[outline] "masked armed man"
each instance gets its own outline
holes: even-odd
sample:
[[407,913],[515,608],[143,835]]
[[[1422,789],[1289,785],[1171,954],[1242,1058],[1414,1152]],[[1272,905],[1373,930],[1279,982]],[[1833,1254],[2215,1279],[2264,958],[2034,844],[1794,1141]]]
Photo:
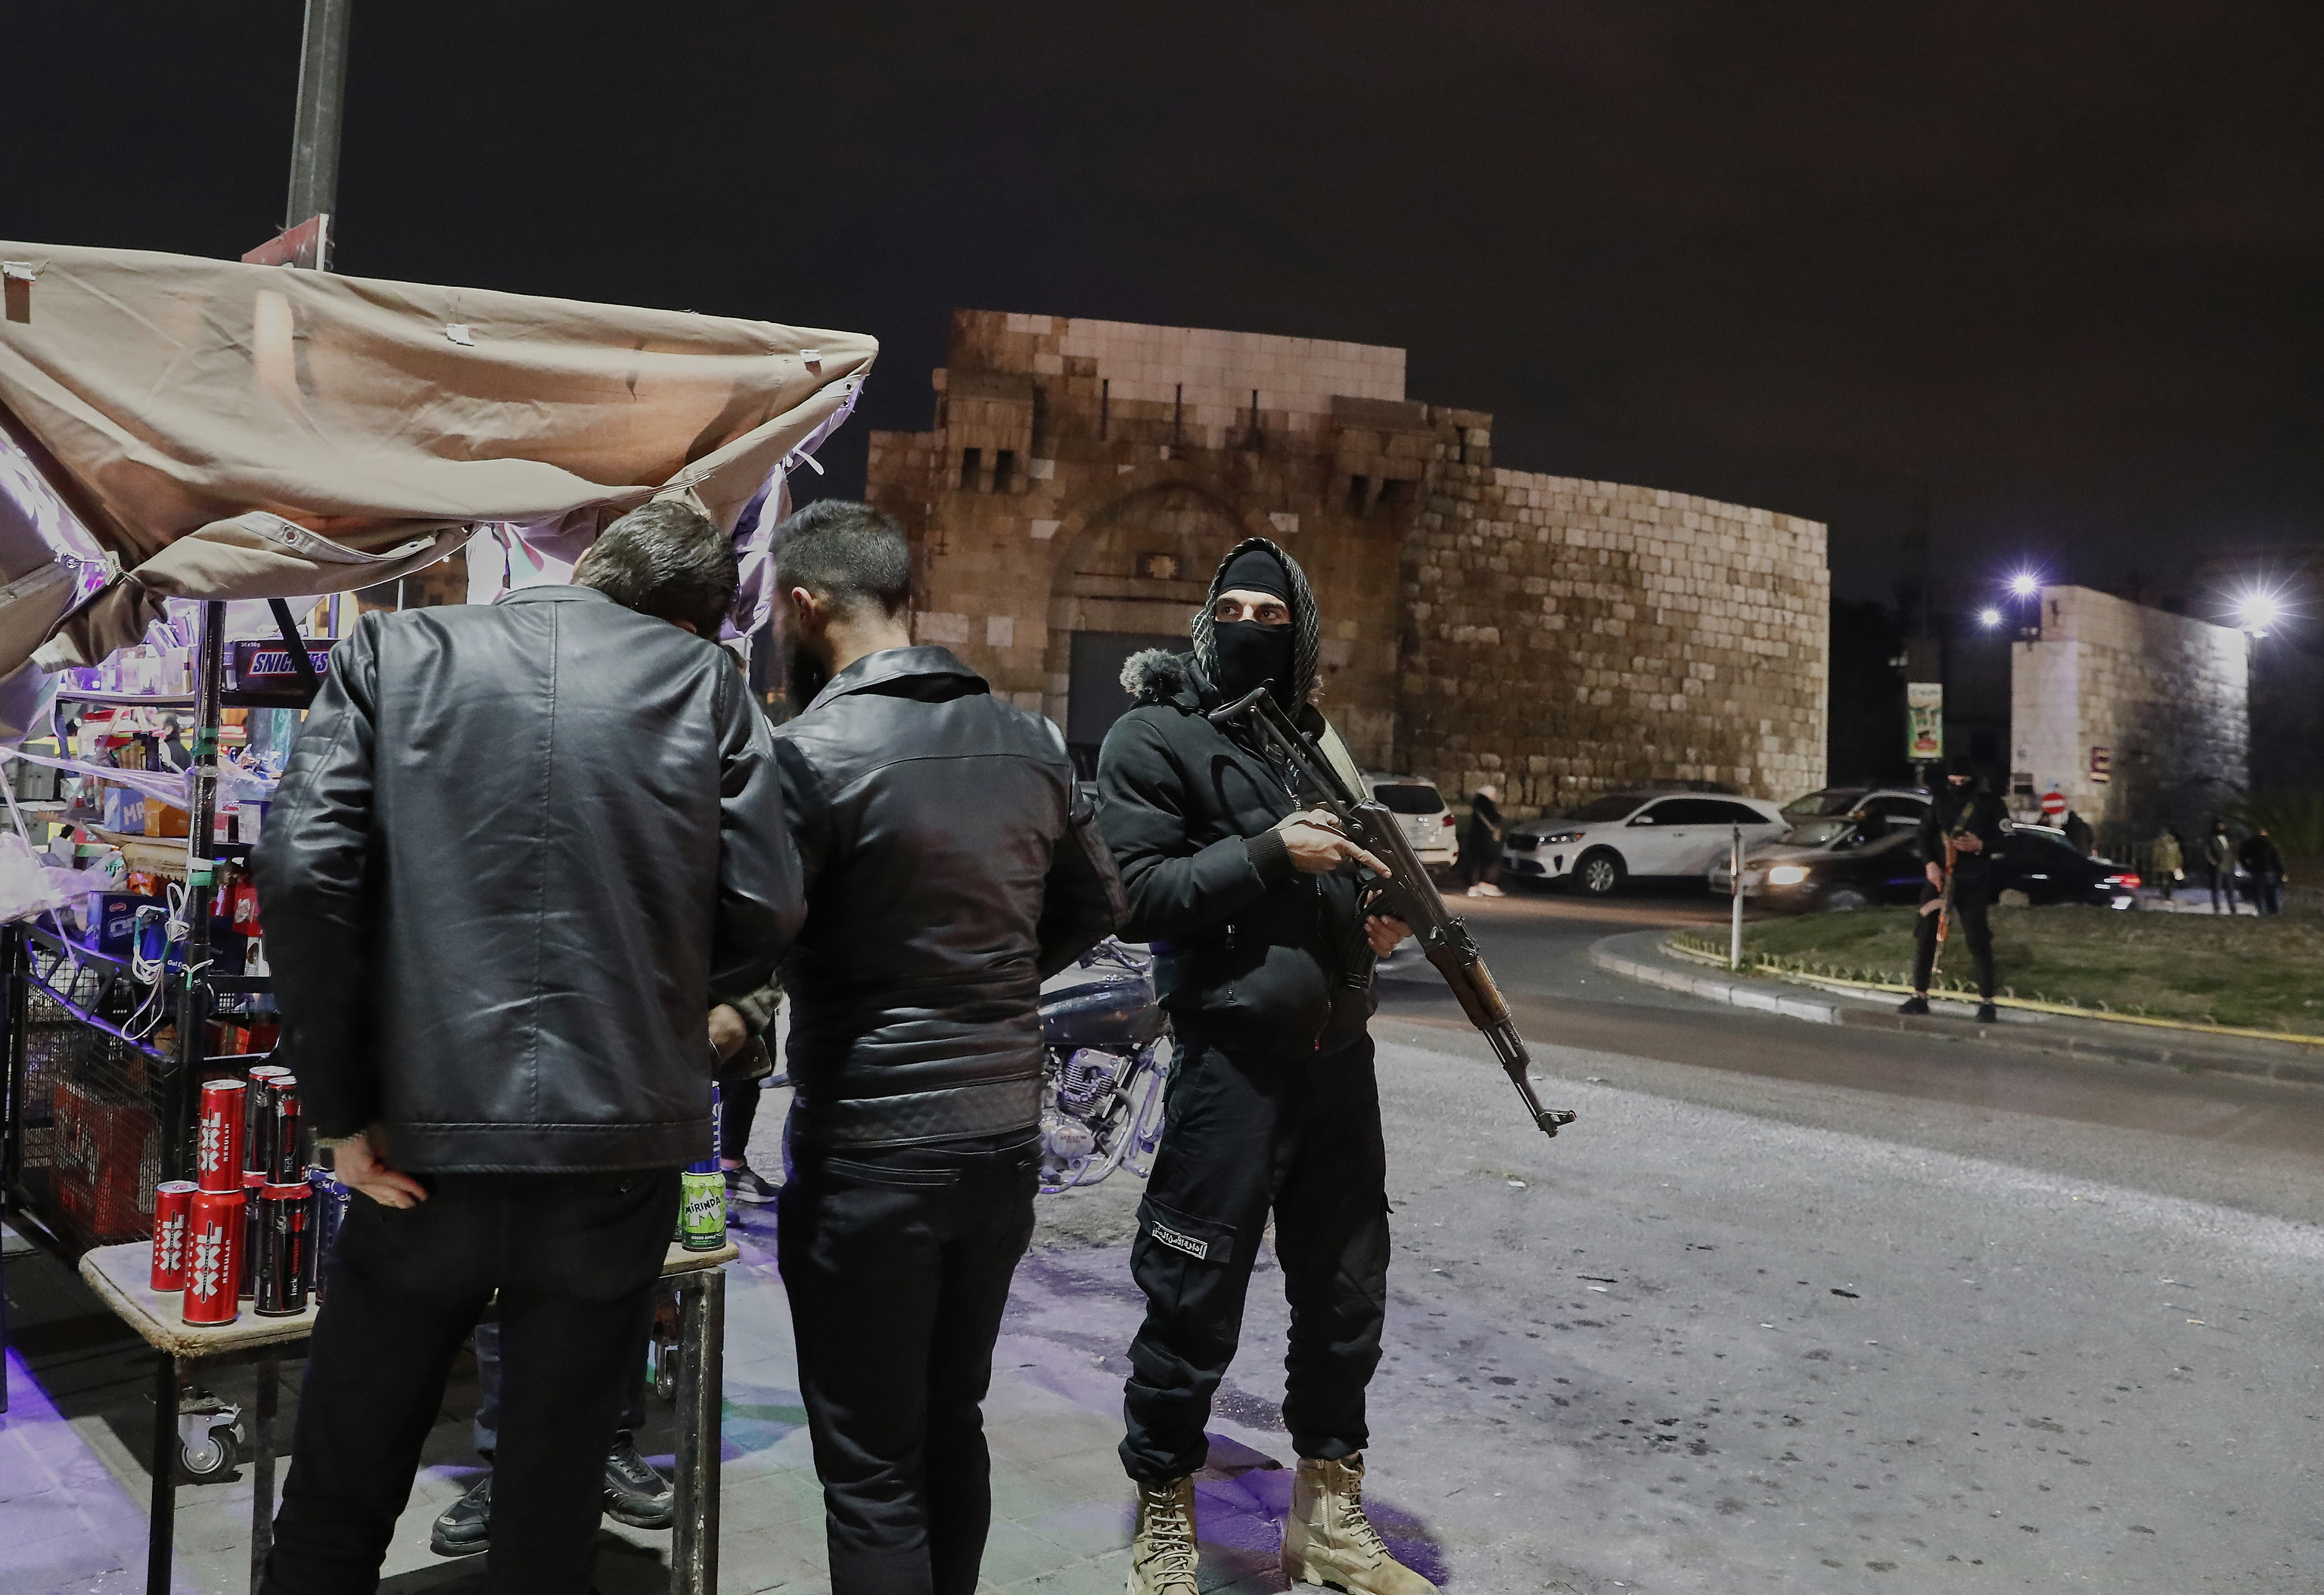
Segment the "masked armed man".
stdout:
[[1333,1583],[1357,1595],[1426,1595],[1434,1586],[1395,1560],[1362,1510],[1367,1387],[1380,1357],[1388,1246],[1382,1131],[1368,1020],[1374,1007],[1368,954],[1388,952],[1409,931],[1393,919],[1360,920],[1355,866],[1383,867],[1302,801],[1241,723],[1222,730],[1205,715],[1265,684],[1354,786],[1360,779],[1338,737],[1311,705],[1320,622],[1301,567],[1268,539],[1253,538],[1237,546],[1214,576],[1209,605],[1193,618],[1191,655],[1139,654],[1122,680],[1137,703],[1109,733],[1099,757],[1100,823],[1130,901],[1124,938],[1155,943],[1159,988],[1177,1036],[1163,1135],[1131,1250],[1131,1270],[1148,1304],[1130,1353],[1122,1461],[1139,1494],[1130,1584],[1133,1595],[1195,1595],[1193,1474],[1204,1464],[1211,1400],[1237,1348],[1248,1283],[1270,1210],[1291,1312],[1285,1420],[1300,1459],[1280,1561],[1293,1582]]
[[1914,994],[1897,1010],[1907,1015],[1928,1015],[1927,997],[1937,952],[1937,935],[1945,890],[1948,839],[1953,847],[1951,918],[1966,935],[1978,984],[1980,1003],[1975,1017],[1980,1022],[1996,1022],[1997,1015],[1992,1000],[1996,981],[1988,910],[1994,895],[1994,878],[2004,809],[2000,798],[1987,790],[1967,758],[1955,757],[1947,779],[1938,787],[1920,827],[1919,846],[1926,879],[1915,935]]

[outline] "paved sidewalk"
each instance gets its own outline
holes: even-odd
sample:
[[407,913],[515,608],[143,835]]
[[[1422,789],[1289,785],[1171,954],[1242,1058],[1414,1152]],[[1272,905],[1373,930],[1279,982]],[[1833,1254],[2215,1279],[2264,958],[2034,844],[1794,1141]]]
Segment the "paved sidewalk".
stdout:
[[2273,1079],[2305,1084],[2324,1084],[2324,1042],[2310,1045],[2212,1034],[2205,1031],[2001,1007],[1998,1023],[1975,1023],[1976,1003],[1937,994],[1930,998],[1931,1016],[1908,1018],[1895,1011],[1900,998],[1893,993],[1859,991],[1809,975],[1791,979],[1738,973],[1674,954],[1665,945],[1669,931],[1654,930],[1608,936],[1591,945],[1591,963],[1626,978],[1732,1006],[1824,1025],[1842,1025],[1924,1033],[2008,1048],[2091,1056],[2127,1062]]

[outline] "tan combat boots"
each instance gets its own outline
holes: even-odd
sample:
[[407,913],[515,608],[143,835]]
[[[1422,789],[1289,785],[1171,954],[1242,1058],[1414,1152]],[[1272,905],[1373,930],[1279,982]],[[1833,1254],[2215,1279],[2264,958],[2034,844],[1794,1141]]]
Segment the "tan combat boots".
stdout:
[[1285,1522],[1281,1551],[1281,1570],[1293,1584],[1331,1584],[1353,1595],[1436,1595],[1436,1586],[1394,1558],[1363,1509],[1361,1494],[1364,1463],[1360,1452],[1337,1461],[1301,1459],[1294,1485],[1290,1515]]
[[1198,1595],[1194,1480],[1189,1475],[1161,1484],[1138,1484],[1138,1513],[1127,1582],[1128,1595]]

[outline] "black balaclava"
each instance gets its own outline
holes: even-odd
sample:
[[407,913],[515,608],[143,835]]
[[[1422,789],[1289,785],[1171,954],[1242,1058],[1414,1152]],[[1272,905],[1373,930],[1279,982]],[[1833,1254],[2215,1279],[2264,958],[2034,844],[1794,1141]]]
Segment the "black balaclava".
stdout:
[[[1230,703],[1265,683],[1272,686],[1275,696],[1288,709],[1294,659],[1295,627],[1291,624],[1268,625],[1253,620],[1214,623],[1213,635],[1218,664],[1216,686]],[[1239,590],[1261,592],[1282,601],[1288,609],[1293,604],[1292,584],[1279,559],[1264,548],[1247,549],[1231,560],[1214,585],[1214,593]]]

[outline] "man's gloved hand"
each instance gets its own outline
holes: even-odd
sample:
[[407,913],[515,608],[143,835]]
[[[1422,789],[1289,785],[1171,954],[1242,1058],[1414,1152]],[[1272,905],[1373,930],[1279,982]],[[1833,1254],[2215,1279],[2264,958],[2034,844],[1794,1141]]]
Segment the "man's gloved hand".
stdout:
[[334,1173],[342,1183],[383,1206],[406,1210],[428,1199],[429,1192],[414,1177],[395,1169],[378,1157],[366,1131],[333,1145]]
[[1318,808],[1287,816],[1273,827],[1284,841],[1294,867],[1301,872],[1315,874],[1329,873],[1351,859],[1381,875],[1388,873],[1386,866],[1346,834],[1328,810]]

